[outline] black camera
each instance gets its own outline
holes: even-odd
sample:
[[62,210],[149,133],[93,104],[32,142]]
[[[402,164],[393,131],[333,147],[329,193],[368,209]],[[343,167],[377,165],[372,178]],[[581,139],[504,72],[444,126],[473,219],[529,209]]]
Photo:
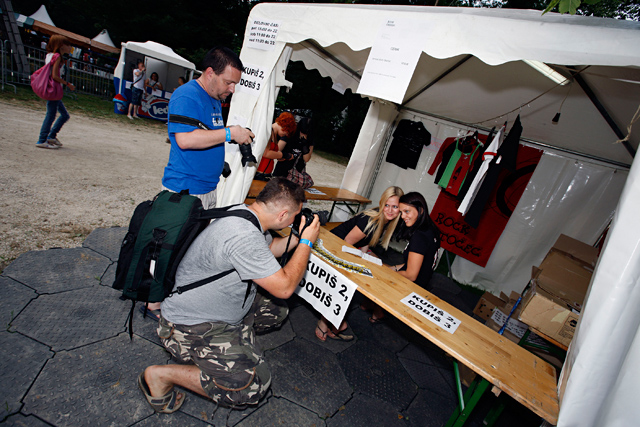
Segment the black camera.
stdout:
[[294,219],[292,226],[291,225],[293,234],[299,237],[301,220],[304,215],[305,220],[305,224],[308,225],[314,220],[314,215],[318,215],[320,225],[324,225],[328,222],[329,218],[329,211],[321,211],[313,212],[308,208],[304,208]]
[[[242,156],[241,161],[243,168],[248,163],[257,163],[257,160],[253,154],[251,149],[251,145],[249,144],[239,144],[239,149]],[[230,143],[234,143],[237,144],[237,142],[231,139]],[[251,131],[251,129],[247,128],[249,131]]]

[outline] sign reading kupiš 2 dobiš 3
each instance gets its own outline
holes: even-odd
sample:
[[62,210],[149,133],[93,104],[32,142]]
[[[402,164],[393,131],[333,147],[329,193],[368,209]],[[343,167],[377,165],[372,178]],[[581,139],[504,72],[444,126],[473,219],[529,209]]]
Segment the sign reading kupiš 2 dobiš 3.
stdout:
[[344,317],[348,309],[349,305],[357,286],[333,267],[312,253],[309,260],[306,272],[298,286],[295,293],[301,297],[309,303],[333,325],[338,328]]

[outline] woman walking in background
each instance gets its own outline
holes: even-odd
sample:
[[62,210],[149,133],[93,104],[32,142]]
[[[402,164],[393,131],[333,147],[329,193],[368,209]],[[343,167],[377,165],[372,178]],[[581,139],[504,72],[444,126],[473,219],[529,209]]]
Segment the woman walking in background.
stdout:
[[[57,139],[57,135],[60,131],[63,125],[68,121],[70,117],[62,101],[61,100],[50,101],[47,101],[47,112],[41,128],[40,135],[36,146],[40,148],[55,149],[62,147],[62,143]],[[67,38],[60,35],[53,35],[47,45],[47,49],[48,53],[45,59],[45,64],[54,61],[52,69],[52,79],[57,83],[63,86],[67,86],[71,91],[75,90],[75,86],[62,78],[60,70],[67,61],[61,56],[70,54],[71,47]],[[55,120],[57,111],[61,115]]]

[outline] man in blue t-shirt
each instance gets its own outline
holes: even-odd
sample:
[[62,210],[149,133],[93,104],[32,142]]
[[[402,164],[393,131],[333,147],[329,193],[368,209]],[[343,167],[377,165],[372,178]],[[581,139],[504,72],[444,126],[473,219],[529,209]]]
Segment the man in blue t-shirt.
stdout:
[[[227,47],[215,47],[206,54],[202,64],[204,71],[200,77],[181,86],[174,92],[169,103],[169,124],[168,129],[171,146],[170,157],[162,181],[163,187],[174,192],[185,190],[201,199],[206,210],[216,206],[216,189],[224,163],[224,143],[233,140],[239,144],[250,144],[255,135],[249,130],[239,126],[224,127],[220,103],[235,91],[235,85],[239,83],[243,66],[238,56]],[[214,130],[206,130],[190,125],[171,122],[171,115],[179,115],[198,120]]]
[[[224,165],[225,143],[232,140],[240,144],[250,144],[255,136],[250,130],[239,126],[224,127],[220,102],[235,92],[235,85],[239,83],[243,66],[237,54],[225,47],[217,47],[210,50],[205,56],[202,63],[203,73],[198,79],[190,81],[176,89],[169,102],[169,120],[168,129],[171,146],[169,161],[165,169],[162,181],[163,189],[175,192],[189,189],[189,194],[201,198],[204,209],[210,209],[216,207],[216,188]],[[185,116],[199,121],[213,130],[207,130],[191,125],[171,122],[171,115]],[[141,311],[155,321],[160,319],[160,302],[141,306]]]

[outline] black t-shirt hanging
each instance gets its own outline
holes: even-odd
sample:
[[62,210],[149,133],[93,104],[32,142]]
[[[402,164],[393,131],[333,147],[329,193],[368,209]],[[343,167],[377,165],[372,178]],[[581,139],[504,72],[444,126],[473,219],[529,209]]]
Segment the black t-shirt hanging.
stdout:
[[[519,114],[508,135],[497,150],[497,154],[492,161],[486,174],[485,178],[464,219],[466,223],[475,228],[477,227],[484,208],[497,182],[499,175],[503,168],[511,171],[515,171],[517,162],[517,157],[520,137],[523,129]],[[500,163],[496,162],[500,159]]]
[[394,132],[393,139],[386,157],[386,161],[396,165],[404,169],[415,169],[417,165],[423,146],[428,146],[431,141],[431,135],[420,121],[415,122],[407,119],[403,119],[398,124]]

